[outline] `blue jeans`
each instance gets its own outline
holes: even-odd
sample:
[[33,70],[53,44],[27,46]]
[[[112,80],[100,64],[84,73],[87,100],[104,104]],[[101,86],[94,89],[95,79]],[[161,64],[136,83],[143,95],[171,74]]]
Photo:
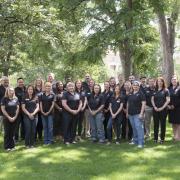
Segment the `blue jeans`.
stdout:
[[46,116],[42,115],[42,120],[44,132],[44,144],[51,144],[53,140],[53,116],[51,115]]
[[144,124],[143,120],[139,118],[139,114],[135,115],[129,115],[129,119],[133,130],[133,142],[138,145],[142,145],[143,147],[144,143]]
[[96,140],[99,139],[100,141],[104,141],[105,139],[105,135],[103,122],[104,120],[103,113],[100,112],[98,113],[94,116],[93,117],[90,113],[89,117],[90,121],[91,132],[91,136],[92,140]]

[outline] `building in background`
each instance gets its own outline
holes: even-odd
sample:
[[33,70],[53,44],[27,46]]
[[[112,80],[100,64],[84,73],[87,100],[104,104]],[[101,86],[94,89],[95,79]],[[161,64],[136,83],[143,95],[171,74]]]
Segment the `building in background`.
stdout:
[[119,52],[116,52],[116,53],[111,50],[108,50],[106,56],[103,57],[103,61],[108,71],[108,73],[109,77],[113,77],[112,76],[116,78],[117,79],[119,74],[123,73],[122,72],[122,67],[120,59]]

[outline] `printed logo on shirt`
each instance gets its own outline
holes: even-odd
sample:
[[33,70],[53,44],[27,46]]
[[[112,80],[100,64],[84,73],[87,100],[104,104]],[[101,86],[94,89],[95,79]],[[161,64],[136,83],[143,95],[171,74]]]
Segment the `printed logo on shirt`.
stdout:
[[75,94],[74,98],[75,100],[79,100],[80,98],[79,94]]

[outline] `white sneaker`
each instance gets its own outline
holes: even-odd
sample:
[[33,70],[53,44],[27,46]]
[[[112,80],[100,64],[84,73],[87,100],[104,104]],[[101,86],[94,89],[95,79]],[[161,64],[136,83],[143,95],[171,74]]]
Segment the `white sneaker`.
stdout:
[[135,143],[133,142],[128,143],[131,145],[135,145]]
[[142,145],[138,145],[138,148],[143,148],[143,146]]

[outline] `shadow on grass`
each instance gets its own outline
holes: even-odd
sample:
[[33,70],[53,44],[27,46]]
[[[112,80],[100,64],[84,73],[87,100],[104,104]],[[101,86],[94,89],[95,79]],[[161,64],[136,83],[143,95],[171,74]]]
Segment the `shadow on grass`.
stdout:
[[0,179],[49,179],[63,179],[61,180],[70,179],[117,179],[141,179],[158,179],[162,178],[167,179],[179,179],[180,171],[180,143],[173,144],[172,142],[167,142],[163,145],[154,145],[151,141],[147,143],[146,148],[142,149],[138,149],[137,147],[128,145],[126,142],[118,146],[114,144],[110,146],[105,145],[93,144],[90,142],[86,142],[74,145],[66,146],[62,144],[58,143],[51,146],[40,146],[34,149],[25,150],[21,144],[16,152],[7,153],[1,151],[0,160]]

